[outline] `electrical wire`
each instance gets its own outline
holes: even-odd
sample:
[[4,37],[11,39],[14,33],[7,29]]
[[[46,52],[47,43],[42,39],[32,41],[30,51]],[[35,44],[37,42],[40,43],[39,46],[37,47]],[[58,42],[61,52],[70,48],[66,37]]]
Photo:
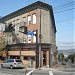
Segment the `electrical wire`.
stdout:
[[69,8],[71,9],[62,10],[54,13],[58,13],[71,10],[75,9],[75,8]]
[[75,4],[75,2],[73,1],[70,2],[65,4],[60,5],[56,7],[54,7],[54,10],[59,10],[65,8],[72,6],[74,6]]
[[56,41],[60,44],[71,44],[75,43],[75,42],[60,42]]
[[57,23],[65,21],[72,20],[73,19],[74,21],[74,17],[72,17],[70,18],[59,21],[55,22]]

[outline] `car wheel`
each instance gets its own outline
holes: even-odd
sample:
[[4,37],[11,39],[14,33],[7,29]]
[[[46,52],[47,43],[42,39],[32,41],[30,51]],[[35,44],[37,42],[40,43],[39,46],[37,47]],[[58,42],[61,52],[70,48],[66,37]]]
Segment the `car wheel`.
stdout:
[[11,64],[10,69],[13,69],[13,66]]
[[1,64],[1,68],[3,68],[3,64]]

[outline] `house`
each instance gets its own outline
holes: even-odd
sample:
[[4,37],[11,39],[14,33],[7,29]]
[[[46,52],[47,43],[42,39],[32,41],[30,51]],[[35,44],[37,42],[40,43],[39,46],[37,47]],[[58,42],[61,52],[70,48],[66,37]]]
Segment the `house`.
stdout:
[[[39,1],[36,2],[31,4],[14,12],[11,13],[1,18],[0,19],[0,23],[4,23],[7,26],[11,24],[15,27],[15,31],[11,32],[6,32],[5,31],[4,36],[6,40],[8,45],[7,44],[8,54],[8,58],[13,58],[18,57],[16,58],[21,58],[25,64],[28,68],[28,66],[30,62],[33,66],[33,67],[37,66],[35,67],[41,67],[45,66],[50,67],[51,65],[55,65],[57,61],[57,56],[56,58],[57,54],[56,41],[56,29],[54,17],[53,10],[52,6],[46,3]],[[27,35],[22,33],[24,31],[24,27],[27,27],[28,34]],[[36,35],[36,36],[34,35],[35,33]]]

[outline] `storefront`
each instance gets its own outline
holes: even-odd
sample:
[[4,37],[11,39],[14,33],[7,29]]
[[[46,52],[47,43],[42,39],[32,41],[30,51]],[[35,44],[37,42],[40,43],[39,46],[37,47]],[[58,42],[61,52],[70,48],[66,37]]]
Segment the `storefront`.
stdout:
[[[38,44],[38,49],[36,49],[36,44],[32,44],[24,43],[26,44],[21,43],[20,44],[16,44],[10,45],[7,46],[8,52],[8,58],[17,58],[17,59],[21,58],[22,59],[24,64],[25,64],[26,67],[29,67],[29,63],[33,64],[32,65],[32,67],[36,67],[36,65],[39,66],[39,60],[40,62],[40,66],[43,67],[41,66],[45,66],[49,67],[50,61],[50,51],[49,53],[50,49],[50,46],[52,45],[48,44],[43,44],[42,42],[41,46],[40,57],[39,54],[39,45],[41,44]],[[36,50],[37,50],[37,51],[36,52]]]

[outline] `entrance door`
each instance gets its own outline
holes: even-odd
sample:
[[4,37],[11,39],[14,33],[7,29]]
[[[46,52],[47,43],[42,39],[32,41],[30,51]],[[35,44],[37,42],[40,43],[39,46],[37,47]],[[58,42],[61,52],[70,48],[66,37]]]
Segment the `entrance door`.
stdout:
[[43,66],[46,66],[46,51],[44,51],[43,54]]

